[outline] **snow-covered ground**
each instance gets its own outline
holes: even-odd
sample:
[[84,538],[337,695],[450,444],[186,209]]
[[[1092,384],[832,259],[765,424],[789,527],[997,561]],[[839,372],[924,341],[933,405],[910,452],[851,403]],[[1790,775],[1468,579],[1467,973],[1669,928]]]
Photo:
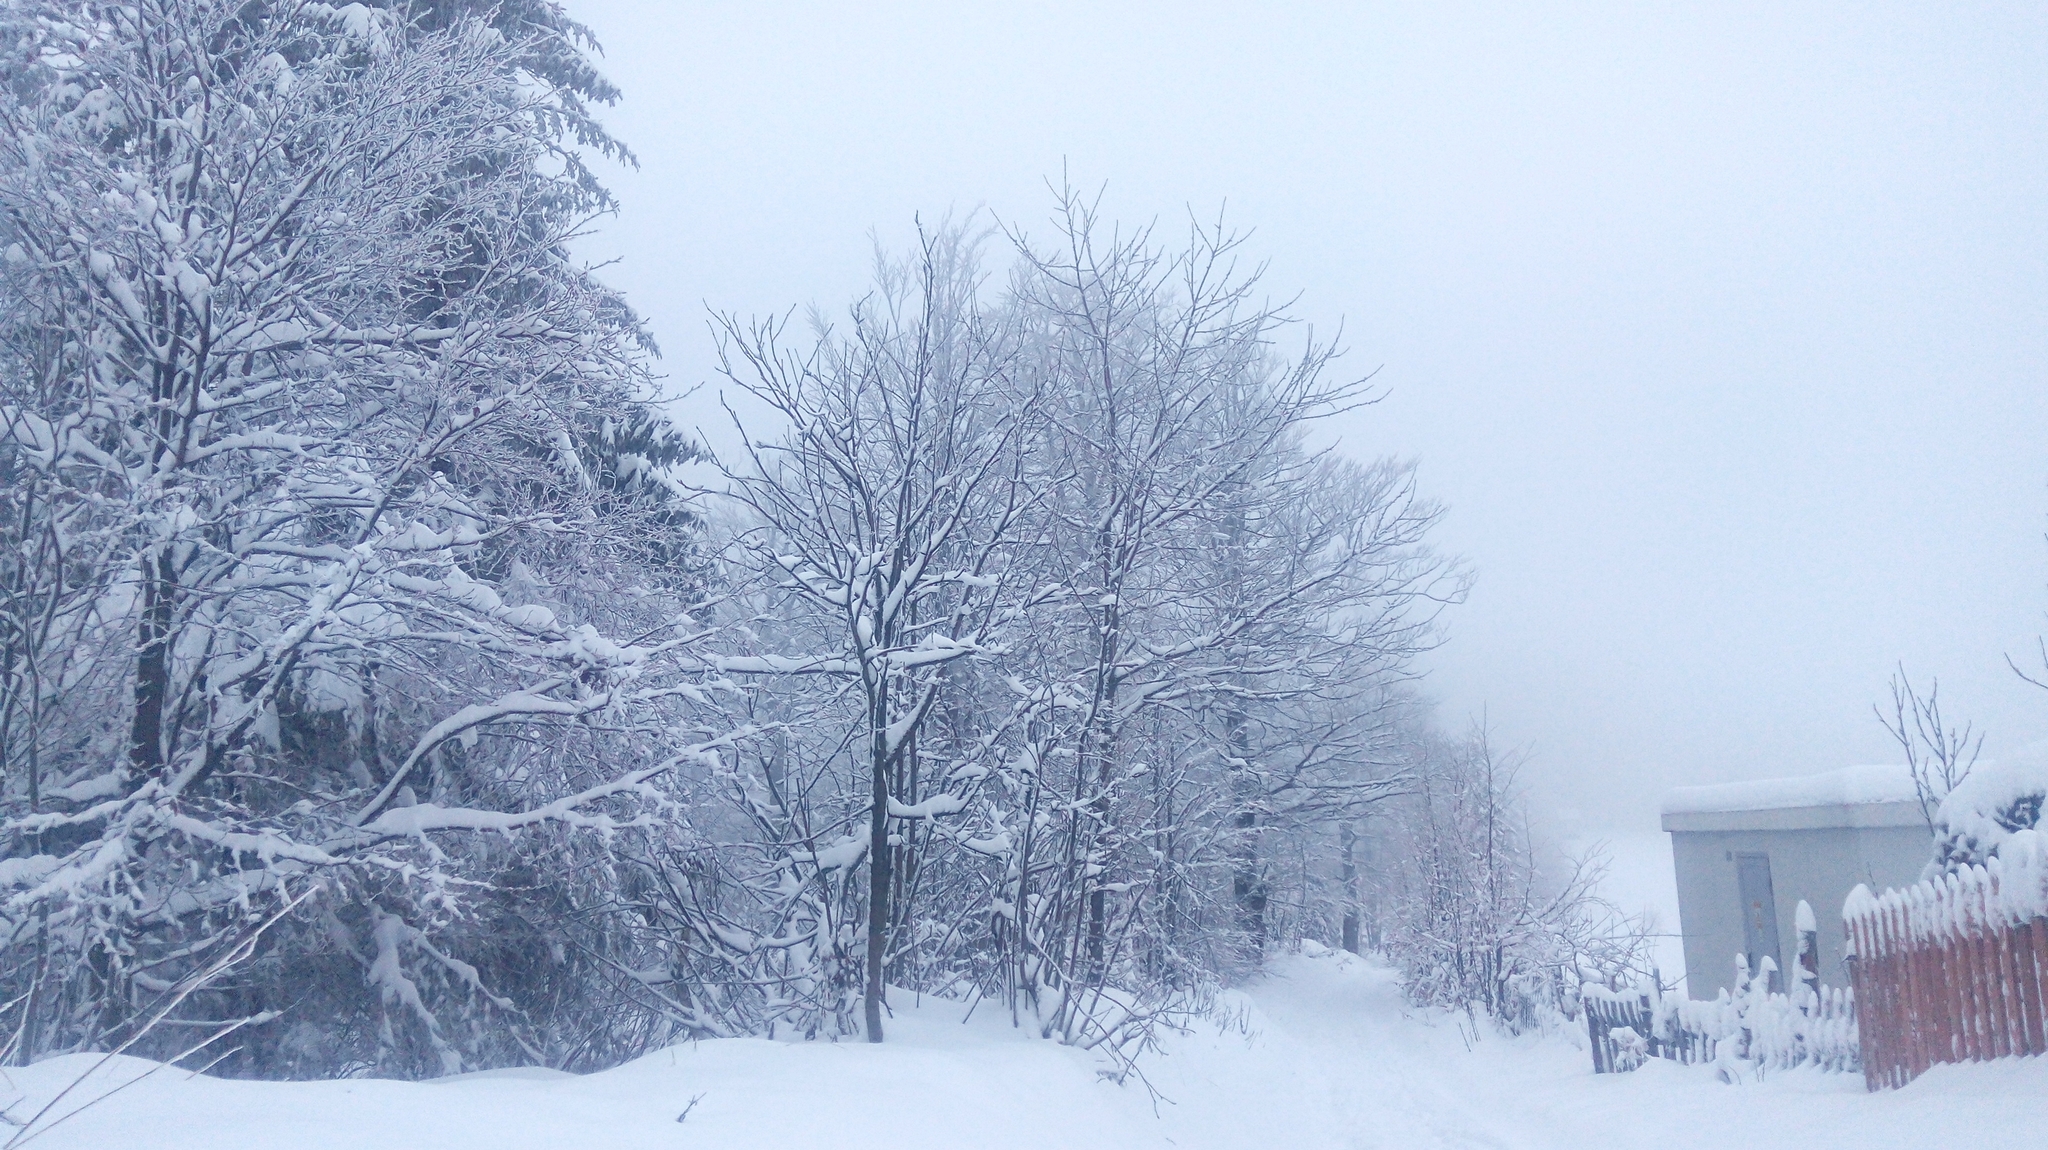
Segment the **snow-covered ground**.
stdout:
[[[1370,961],[1327,953],[1283,959],[1239,1000],[1241,1023],[1174,1037],[1143,1064],[1160,1100],[1138,1084],[1105,1082],[1089,1055],[1018,1035],[985,1004],[967,1021],[953,1002],[899,1003],[890,1045],[788,1044],[739,1039],[676,1047],[604,1073],[579,1077],[534,1071],[478,1074],[430,1083],[354,1081],[289,1084],[216,1080],[162,1068],[28,1143],[45,1149],[282,1150],[431,1147],[435,1150],[624,1150],[689,1147],[978,1148],[1325,1148],[1576,1150],[1604,1147],[1913,1150],[1950,1144],[1961,1130],[2018,1146],[2037,1136],[2048,1091],[2048,1058],[1936,1070],[1902,1091],[1868,1096],[1859,1077],[1796,1072],[1729,1087],[1704,1070],[1657,1063],[1630,1075],[1593,1076],[1586,1056],[1562,1037],[1504,1039],[1455,1017],[1404,1009],[1391,971]],[[93,1062],[78,1055],[6,1072],[11,1119],[23,1119]],[[77,1088],[52,1117],[150,1069],[151,1064],[125,1059]]]

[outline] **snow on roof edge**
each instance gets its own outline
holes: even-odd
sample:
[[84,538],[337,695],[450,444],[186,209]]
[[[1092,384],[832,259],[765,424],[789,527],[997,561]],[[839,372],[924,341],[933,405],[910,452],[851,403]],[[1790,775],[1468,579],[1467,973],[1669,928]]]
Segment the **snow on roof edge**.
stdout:
[[1903,763],[1853,766],[1806,776],[1680,787],[1668,793],[1662,805],[1663,815],[1907,802],[1917,801],[1911,776]]

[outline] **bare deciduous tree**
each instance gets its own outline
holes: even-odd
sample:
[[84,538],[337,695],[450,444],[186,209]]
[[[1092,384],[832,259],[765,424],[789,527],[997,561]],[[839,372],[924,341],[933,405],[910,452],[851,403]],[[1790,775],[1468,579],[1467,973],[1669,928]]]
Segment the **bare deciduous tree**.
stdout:
[[882,268],[880,291],[855,305],[849,334],[799,356],[780,347],[776,328],[724,321],[729,376],[787,423],[788,432],[776,443],[746,439],[747,468],[729,471],[731,493],[762,526],[738,542],[816,620],[815,633],[827,646],[814,652],[729,657],[720,666],[730,673],[847,675],[861,692],[868,866],[864,1021],[869,1041],[880,1042],[893,891],[917,822],[951,814],[963,800],[944,790],[908,804],[900,798],[919,787],[918,734],[949,685],[945,665],[986,651],[997,616],[1015,596],[1010,561],[1029,501],[1019,449],[1035,417],[1034,403],[1007,390],[1013,353],[1006,333],[981,312],[973,245],[955,228],[927,235],[913,264]]
[[1901,665],[1891,679],[1892,708],[1889,715],[1878,705],[1872,708],[1903,751],[1921,812],[1931,836],[1939,836],[1936,814],[1943,799],[1968,777],[1978,758],[1984,739],[1967,722],[1960,729],[1946,722],[1941,711],[1938,680],[1932,681],[1925,697],[1918,693]]

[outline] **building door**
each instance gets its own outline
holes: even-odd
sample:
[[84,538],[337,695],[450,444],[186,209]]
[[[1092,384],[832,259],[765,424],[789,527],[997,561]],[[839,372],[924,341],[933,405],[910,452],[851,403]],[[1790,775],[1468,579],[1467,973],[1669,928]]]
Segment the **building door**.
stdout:
[[[1769,956],[1775,965],[1782,967],[1779,945],[1778,923],[1768,855],[1763,853],[1737,853],[1735,857],[1739,892],[1743,913],[1744,950],[1753,975],[1762,957]],[[1783,988],[1782,970],[1775,970],[1771,976],[1769,990],[1779,993]]]

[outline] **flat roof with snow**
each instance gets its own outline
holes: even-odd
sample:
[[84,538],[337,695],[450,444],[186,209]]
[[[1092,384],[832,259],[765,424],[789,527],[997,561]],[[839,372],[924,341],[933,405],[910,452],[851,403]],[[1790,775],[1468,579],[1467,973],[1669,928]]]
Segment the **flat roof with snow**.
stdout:
[[1664,831],[1796,830],[1834,828],[1871,828],[1920,825],[1923,818],[1910,774],[1904,765],[1852,766],[1808,776],[1677,788],[1668,794],[1661,810]]

